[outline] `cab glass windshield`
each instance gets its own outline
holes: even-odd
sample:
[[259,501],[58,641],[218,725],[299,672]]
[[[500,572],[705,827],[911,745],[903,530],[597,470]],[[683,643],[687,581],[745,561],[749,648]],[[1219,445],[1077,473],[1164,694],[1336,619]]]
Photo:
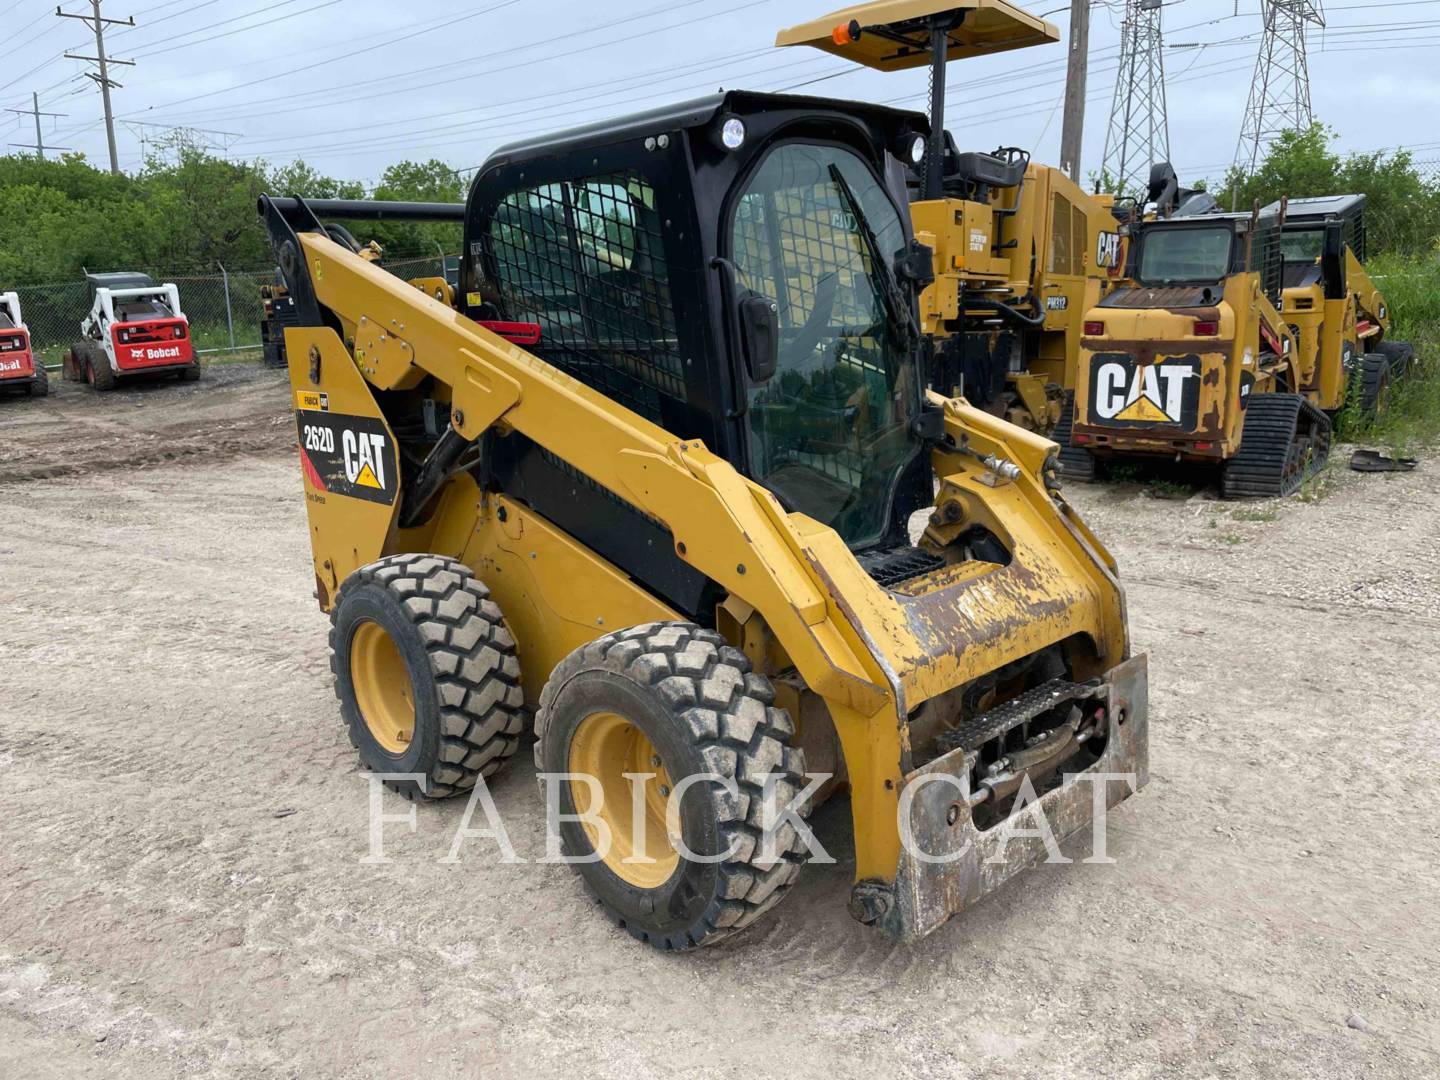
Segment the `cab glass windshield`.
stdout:
[[748,390],[748,455],[752,475],[768,486],[789,506],[835,528],[853,549],[878,541],[886,526],[893,489],[904,466],[919,449],[909,425],[919,408],[919,387],[896,338],[886,292],[890,261],[905,243],[903,224],[883,187],[861,158],[844,148],[785,143],[770,152],[736,197],[730,228],[730,256],[737,269],[737,285],[774,299],[779,315],[779,363],[773,378]]
[[1281,241],[1282,254],[1286,262],[1312,262],[1319,259],[1323,253],[1324,230],[1311,230],[1297,231],[1287,230],[1282,234]]
[[1144,234],[1138,277],[1141,282],[1148,285],[1218,282],[1228,276],[1233,236],[1228,228],[1185,228],[1149,229]]

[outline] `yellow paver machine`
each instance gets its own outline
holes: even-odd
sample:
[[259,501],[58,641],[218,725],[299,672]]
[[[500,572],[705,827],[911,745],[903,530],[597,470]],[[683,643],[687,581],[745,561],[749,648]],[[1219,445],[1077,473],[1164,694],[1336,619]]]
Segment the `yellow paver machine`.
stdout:
[[1085,311],[1099,301],[1123,268],[1121,228],[1112,212],[1113,196],[1086,193],[1061,170],[1036,163],[1024,149],[1004,146],[990,153],[960,152],[945,125],[947,63],[1058,41],[1056,26],[1002,0],[884,0],[847,7],[777,34],[777,46],[811,46],[877,70],[893,72],[930,67],[929,136],[908,146],[910,213],[916,237],[933,251],[935,281],[922,295],[920,312],[924,330],[936,341],[928,382],[942,394],[961,391],[970,403],[1036,432],[1066,434]]
[[[931,261],[913,236],[899,161],[928,129],[924,115],[817,98],[730,92],[501,148],[480,168],[464,206],[261,199],[261,206],[296,313],[285,333],[319,602],[329,614],[336,695],[361,762],[409,798],[451,797],[498,771],[532,732],[565,852],[605,913],[634,936],[664,949],[711,944],[755,922],[793,886],[805,857],[803,818],[773,812],[847,791],[856,852],[850,913],[901,938],[925,934],[1046,854],[1046,836],[1074,833],[1147,780],[1146,660],[1131,653],[1116,565],[1057,489],[1053,443],[922,385],[926,346],[917,304]],[[463,220],[465,255],[457,290],[439,278],[408,285],[385,271],[326,220],[383,218]]]

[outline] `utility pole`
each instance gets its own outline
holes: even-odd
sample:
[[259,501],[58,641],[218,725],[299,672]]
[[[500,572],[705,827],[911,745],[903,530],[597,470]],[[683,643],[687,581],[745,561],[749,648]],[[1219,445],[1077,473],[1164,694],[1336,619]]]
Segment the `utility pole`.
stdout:
[[[32,110],[9,108],[5,110],[19,115],[34,116],[36,144],[9,144],[23,148],[34,149],[40,159],[44,161],[45,151],[41,122],[41,117],[63,117],[69,114],[50,112],[42,112],[39,107],[38,92],[32,92]],[[70,148],[58,147],[52,149],[68,150]]]
[[77,19],[85,23],[94,31],[97,54],[93,57],[64,53],[67,58],[82,60],[97,64],[98,72],[86,72],[87,76],[97,83],[101,90],[108,145],[111,174],[119,175],[118,157],[110,92],[112,87],[123,88],[121,84],[110,80],[108,70],[110,64],[133,66],[135,61],[107,59],[104,46],[104,30],[107,25],[121,25],[133,27],[135,23],[133,17],[123,20],[104,18],[101,12],[101,0],[90,0],[93,11],[93,15],[84,15],[65,13],[57,6],[56,13],[57,17]]
[[1127,0],[1122,30],[1121,55],[1106,142],[1102,172],[1113,183],[1116,194],[1140,192],[1141,197],[1148,187],[1150,166],[1169,160],[1168,124],[1163,65],[1163,37],[1161,27],[1161,0]]
[[1078,185],[1080,178],[1088,61],[1088,49],[1090,0],[1071,0],[1069,51],[1060,156],[1060,166]]
[[1307,130],[1313,122],[1306,50],[1307,25],[1326,26],[1321,0],[1262,0],[1264,30],[1233,167],[1247,176],[1253,173],[1269,144],[1282,132]]

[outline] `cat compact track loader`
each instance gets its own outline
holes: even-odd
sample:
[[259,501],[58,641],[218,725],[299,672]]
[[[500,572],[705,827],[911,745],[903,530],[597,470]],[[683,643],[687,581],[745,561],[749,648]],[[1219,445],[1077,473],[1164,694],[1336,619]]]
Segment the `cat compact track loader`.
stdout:
[[962,387],[967,401],[1029,429],[1049,435],[1061,422],[1073,391],[1084,316],[1118,278],[1123,266],[1121,232],[1110,195],[1088,194],[1061,170],[1036,163],[1019,147],[1003,147],[991,153],[961,152],[943,125],[948,62],[1058,41],[1056,26],[1002,0],[882,0],[845,8],[777,34],[777,46],[811,46],[882,72],[930,66],[929,137],[912,141],[904,161],[912,167],[910,214],[917,238],[933,250],[935,282],[921,297],[922,328],[936,340],[930,386],[947,395]]
[[1385,299],[1365,269],[1364,194],[1290,199],[1267,206],[1262,213],[1283,214],[1281,245],[1284,264],[1282,313],[1295,337],[1297,370],[1300,387],[1319,408],[1335,416],[1358,394],[1356,404],[1361,414],[1372,415],[1383,410],[1392,381],[1404,377],[1414,357],[1411,344],[1387,340],[1390,318]]
[[1189,199],[1187,213],[1174,213],[1181,193],[1167,164],[1152,169],[1149,199],[1157,211],[1130,223],[1126,282],[1086,312],[1071,437],[1061,456],[1065,476],[1083,480],[1094,476],[1096,461],[1124,458],[1209,463],[1218,467],[1225,498],[1291,494],[1326,461],[1331,440],[1331,418],[1303,392],[1293,333],[1281,313],[1284,268],[1280,240],[1281,214],[1268,212],[1220,213],[1207,198]]
[[[534,754],[575,868],[607,914],[634,936],[666,949],[712,943],[756,921],[793,885],[804,857],[804,829],[771,811],[847,788],[854,834],[853,917],[906,939],[928,932],[1046,854],[1044,829],[1071,834],[1147,781],[1146,658],[1132,655],[1114,562],[1057,489],[1053,443],[923,386],[917,264],[899,156],[927,123],[922,115],[825,99],[730,92],[501,148],[478,171],[464,206],[263,198],[260,203],[298,320],[285,331],[319,605],[331,615],[332,666],[342,713],[363,764],[410,798],[456,795],[495,773],[519,750],[533,711]],[[440,277],[408,284],[384,271],[328,219],[463,220],[465,254],[457,290]]]
[[1060,457],[1065,475],[1085,480],[1094,474],[1095,460],[1128,457],[1216,463],[1225,498],[1289,495],[1326,463],[1334,419],[1356,392],[1359,411],[1373,415],[1382,406],[1391,380],[1403,374],[1413,355],[1409,344],[1385,341],[1390,319],[1384,298],[1363,268],[1363,195],[1278,201],[1248,215],[1221,214],[1205,193],[1181,191],[1168,165],[1153,171],[1149,195],[1157,212],[1133,223],[1126,283],[1087,312],[1074,430]]

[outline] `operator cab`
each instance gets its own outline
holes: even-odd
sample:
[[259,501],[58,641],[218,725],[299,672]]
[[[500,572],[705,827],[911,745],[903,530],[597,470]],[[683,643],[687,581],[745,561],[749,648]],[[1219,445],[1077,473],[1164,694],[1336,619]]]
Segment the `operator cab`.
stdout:
[[1261,215],[1212,213],[1133,222],[1126,274],[1135,287],[1118,289],[1101,300],[1099,306],[1120,308],[1208,306],[1219,301],[1227,277],[1254,271],[1261,275],[1262,289],[1278,307],[1281,284],[1281,267],[1279,217],[1262,211]]
[[1322,283],[1325,299],[1343,299],[1347,292],[1344,250],[1348,247],[1360,262],[1364,262],[1366,242],[1364,211],[1366,195],[1343,195],[1305,198],[1274,202],[1263,209],[1261,214],[1284,216],[1281,238],[1285,288],[1300,288]]
[[[926,426],[939,415],[925,405],[915,301],[930,262],[912,243],[901,154],[928,130],[924,116],[875,106],[800,97],[730,92],[504,147],[481,168],[468,197],[459,298],[460,310],[479,321],[529,335],[526,349],[677,436],[697,439],[774,493],[783,505],[832,527],[857,551],[906,545],[908,517],[932,502]],[[661,530],[522,436],[492,440],[491,469],[495,481],[623,566],[672,544]]]

